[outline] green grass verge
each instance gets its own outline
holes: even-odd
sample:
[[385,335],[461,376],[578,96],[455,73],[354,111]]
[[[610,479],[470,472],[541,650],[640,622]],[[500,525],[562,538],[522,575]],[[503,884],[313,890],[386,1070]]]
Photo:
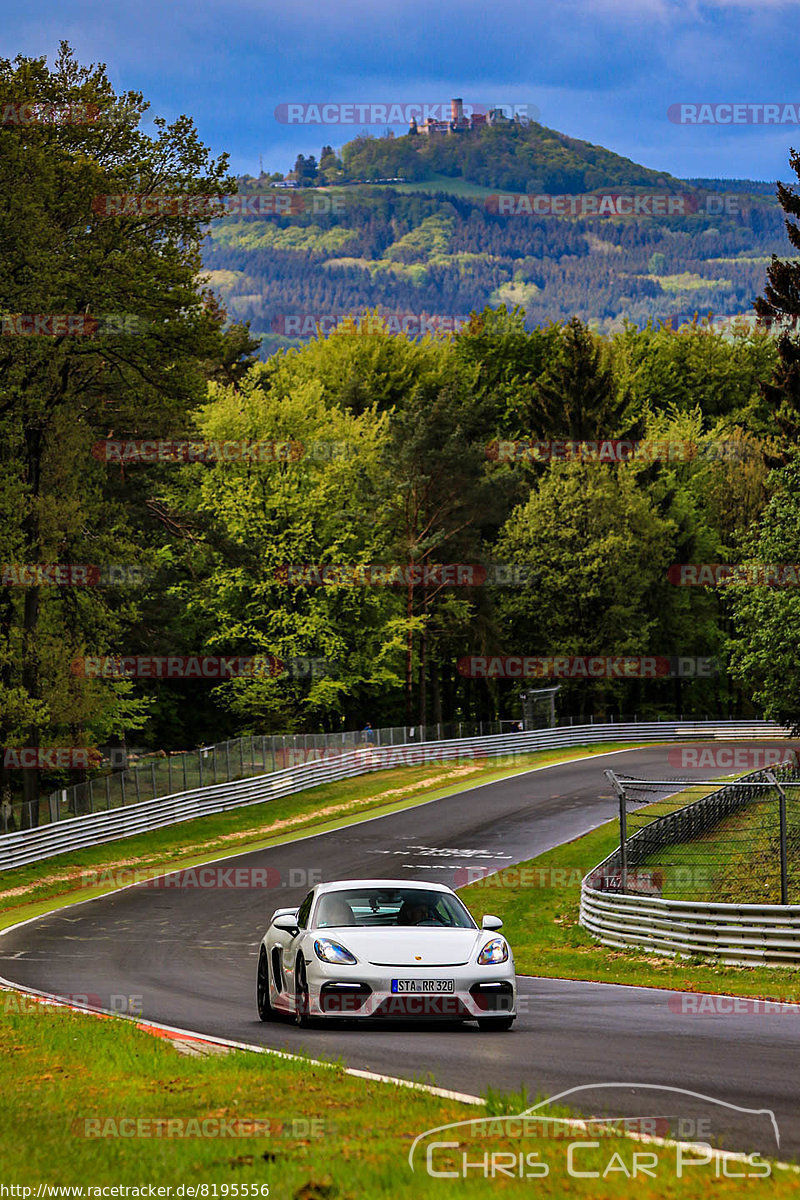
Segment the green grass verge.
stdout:
[[494,913],[504,920],[504,932],[513,946],[517,971],[524,974],[692,991],[710,991],[757,998],[800,1000],[800,975],[796,969],[724,966],[710,959],[659,958],[645,951],[619,950],[599,944],[578,924],[581,878],[613,851],[618,843],[618,822],[611,822],[583,836],[535,858],[461,889],[459,893],[473,913]]
[[510,756],[511,763],[493,759],[422,765],[381,771],[303,791],[295,795],[200,818],[6,871],[0,884],[0,928],[109,891],[126,883],[170,870],[193,867],[225,855],[266,848],[428,802],[480,784],[535,768],[629,747],[632,743],[614,743]]
[[[192,1059],[124,1021],[103,1020],[61,1009],[32,1005],[15,993],[4,993],[0,1040],[4,1085],[0,1091],[0,1145],[3,1185],[36,1190],[39,1184],[83,1188],[124,1187],[147,1191],[149,1185],[204,1197],[262,1196],[266,1187],[272,1200],[356,1200],[381,1197],[397,1198],[532,1195],[553,1198],[576,1194],[594,1198],[628,1197],[635,1186],[637,1198],[715,1196],[787,1196],[796,1194],[796,1175],[777,1169],[772,1179],[717,1179],[718,1165],[691,1168],[677,1179],[675,1147],[646,1147],[619,1136],[605,1137],[578,1153],[575,1169],[599,1173],[597,1178],[568,1177],[568,1137],[512,1139],[509,1129],[493,1119],[469,1134],[462,1129],[440,1135],[458,1146],[435,1152],[434,1170],[457,1172],[456,1178],[432,1178],[425,1170],[424,1151],[413,1175],[406,1160],[413,1140],[427,1130],[491,1113],[523,1111],[524,1098],[493,1096],[486,1111],[401,1086],[353,1078],[339,1068],[241,1052]],[[457,1173],[465,1151],[470,1162],[483,1161],[483,1155],[535,1153],[548,1174],[528,1179],[471,1169],[464,1180]],[[634,1153],[656,1152],[655,1177],[630,1179]]]

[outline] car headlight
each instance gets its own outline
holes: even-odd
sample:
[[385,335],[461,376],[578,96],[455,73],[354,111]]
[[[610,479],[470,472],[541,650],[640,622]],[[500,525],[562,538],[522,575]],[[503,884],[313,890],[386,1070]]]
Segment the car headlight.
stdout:
[[498,964],[507,961],[509,956],[507,944],[503,938],[497,937],[486,943],[478,956],[477,962],[481,965],[487,965]]
[[327,963],[342,965],[353,965],[357,963],[357,959],[345,948],[335,941],[325,938],[321,938],[314,941],[314,949],[318,958]]

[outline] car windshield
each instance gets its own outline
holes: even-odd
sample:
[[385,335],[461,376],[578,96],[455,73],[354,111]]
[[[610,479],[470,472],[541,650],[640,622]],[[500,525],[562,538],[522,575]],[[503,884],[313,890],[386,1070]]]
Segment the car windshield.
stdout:
[[434,928],[476,928],[474,921],[461,901],[451,893],[411,888],[384,888],[371,887],[344,890],[324,894],[320,899],[315,924],[317,928],[349,926],[422,926]]

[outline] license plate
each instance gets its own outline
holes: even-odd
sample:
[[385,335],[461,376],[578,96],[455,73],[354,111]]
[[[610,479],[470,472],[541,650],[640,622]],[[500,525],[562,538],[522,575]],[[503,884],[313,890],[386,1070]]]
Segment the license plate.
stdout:
[[454,993],[455,989],[455,981],[451,979],[392,979],[392,993],[398,994],[417,993],[427,994]]

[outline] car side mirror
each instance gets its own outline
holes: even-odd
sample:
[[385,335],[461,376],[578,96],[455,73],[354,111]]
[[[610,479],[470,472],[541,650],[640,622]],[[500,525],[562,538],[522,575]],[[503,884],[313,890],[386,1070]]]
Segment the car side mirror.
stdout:
[[503,926],[503,921],[499,917],[492,915],[483,915],[481,926],[482,929],[491,931],[500,930]]
[[273,924],[275,928],[289,933],[293,936],[299,932],[299,928],[296,915],[290,914],[282,914],[274,919]]

